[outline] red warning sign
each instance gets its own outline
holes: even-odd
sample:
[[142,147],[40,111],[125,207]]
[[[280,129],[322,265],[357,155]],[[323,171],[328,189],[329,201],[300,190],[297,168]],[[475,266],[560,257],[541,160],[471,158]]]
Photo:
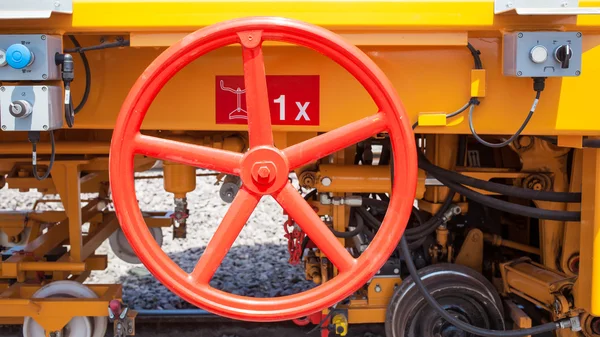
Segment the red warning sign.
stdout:
[[[269,101],[270,105],[271,121],[273,125],[319,125],[319,101],[320,97],[319,76],[315,75],[299,76],[277,75],[266,75]],[[246,95],[243,76],[216,76],[216,124],[247,124]]]

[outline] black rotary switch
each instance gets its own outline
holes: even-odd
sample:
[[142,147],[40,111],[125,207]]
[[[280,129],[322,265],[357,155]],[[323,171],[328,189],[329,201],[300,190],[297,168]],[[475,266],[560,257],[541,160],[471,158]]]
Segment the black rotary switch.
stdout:
[[561,62],[561,68],[563,69],[567,69],[569,68],[570,60],[573,54],[572,49],[569,45],[562,45],[558,47],[557,47],[554,54],[555,54],[555,58],[560,64]]

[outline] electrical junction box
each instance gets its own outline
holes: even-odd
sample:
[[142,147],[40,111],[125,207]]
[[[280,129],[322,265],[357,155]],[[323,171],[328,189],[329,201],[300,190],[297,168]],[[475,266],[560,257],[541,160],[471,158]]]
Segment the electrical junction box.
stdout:
[[504,35],[503,48],[503,72],[505,76],[532,77],[557,77],[580,76],[582,67],[582,34],[579,32],[512,32]]
[[60,68],[55,62],[55,55],[62,52],[62,37],[42,34],[29,34],[25,35],[12,34],[8,35],[0,35],[0,81],[24,81],[61,80],[61,75]]
[[63,115],[62,88],[58,86],[37,85],[33,86],[21,85],[23,86],[0,86],[0,129],[4,131],[47,131],[61,128],[63,124]]

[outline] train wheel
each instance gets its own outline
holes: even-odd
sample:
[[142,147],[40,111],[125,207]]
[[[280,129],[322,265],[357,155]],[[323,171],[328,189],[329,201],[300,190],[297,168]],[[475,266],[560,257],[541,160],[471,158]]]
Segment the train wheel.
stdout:
[[[435,264],[419,270],[419,274],[428,290],[445,309],[464,322],[483,328],[497,330],[504,330],[503,310],[500,297],[490,282],[478,273],[466,267],[452,264]],[[425,301],[410,277],[402,281],[401,285],[395,292],[389,304],[385,321],[386,337],[467,337],[472,335],[456,328],[440,317]]]
[[[63,329],[62,334],[63,337],[104,337],[107,329],[107,317],[88,317],[78,316],[71,319]],[[33,298],[50,298],[54,297],[71,298],[97,298],[96,294],[86,286],[74,281],[55,281],[39,289],[33,296]],[[44,330],[32,317],[25,317],[23,327],[23,337],[47,337]]]
[[[148,67],[133,86],[122,107],[112,136],[109,171],[115,209],[123,231],[137,255],[152,274],[168,288],[188,302],[220,315],[242,320],[259,321],[280,321],[306,316],[335,304],[363,286],[382,266],[397,246],[406,226],[413,205],[417,176],[417,162],[414,137],[409,120],[393,86],[382,72],[367,55],[335,34],[323,28],[288,19],[260,17],[234,20],[207,27],[189,35],[166,50]],[[140,128],[149,106],[167,81],[186,65],[210,51],[236,43],[241,44],[248,116],[249,151],[242,154],[159,138],[141,134]],[[291,43],[310,48],[332,59],[352,74],[371,96],[377,107],[375,114],[282,150],[274,147],[262,46],[262,42],[267,40]],[[382,132],[389,134],[394,156],[394,188],[387,215],[370,247],[357,260],[350,255],[288,180],[289,172]],[[145,224],[136,199],[133,178],[133,159],[136,154],[222,172],[241,177],[242,185],[228,211],[193,271],[188,273],[179,268],[160,248],[153,239]],[[322,285],[302,293],[276,298],[255,298],[233,295],[210,287],[209,282],[261,198],[267,195],[272,196],[340,271],[336,277]]]
[[[133,264],[140,264],[142,263],[133,250],[122,230],[123,229],[118,228],[109,238],[109,243],[112,250],[115,255],[120,259],[128,263]],[[163,240],[163,236],[161,228],[155,227],[150,227],[149,229],[153,238],[159,246],[162,246]]]

